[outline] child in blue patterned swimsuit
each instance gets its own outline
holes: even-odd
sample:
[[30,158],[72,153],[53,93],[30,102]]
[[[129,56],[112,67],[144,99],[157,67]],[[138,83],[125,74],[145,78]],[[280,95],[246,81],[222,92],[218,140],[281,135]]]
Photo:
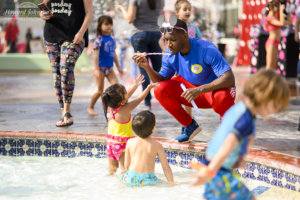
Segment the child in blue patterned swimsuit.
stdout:
[[124,183],[129,186],[137,186],[150,185],[155,184],[161,181],[154,175],[155,161],[156,156],[158,156],[162,166],[165,175],[169,184],[174,184],[172,171],[169,165],[163,148],[161,144],[150,137],[155,129],[155,116],[152,112],[148,111],[142,111],[134,116],[132,123],[132,128],[135,133],[137,137],[128,140],[126,148],[125,159],[125,166],[126,172],[120,176],[120,180]]
[[104,15],[99,17],[98,21],[97,30],[97,38],[94,44],[94,76],[96,80],[97,86],[97,91],[93,95],[89,106],[87,110],[89,114],[93,116],[97,114],[94,109],[95,104],[103,92],[104,86],[104,80],[106,77],[111,85],[118,83],[118,79],[113,69],[113,63],[115,63],[119,73],[121,76],[124,72],[120,68],[117,55],[115,51],[115,40],[111,36],[113,25],[113,19],[109,16]]
[[253,142],[255,134],[255,115],[259,114],[264,119],[269,115],[282,111],[287,107],[289,100],[289,89],[284,79],[274,71],[262,69],[250,77],[245,86],[243,92],[245,100],[234,105],[226,112],[219,127],[208,145],[203,166],[199,168],[199,172],[196,176],[196,180],[191,184],[194,186],[202,184],[206,182],[204,197],[207,199],[226,199],[245,200],[256,199],[253,195],[243,183],[239,179],[233,171],[233,168],[240,166],[244,156],[247,152],[248,146]]

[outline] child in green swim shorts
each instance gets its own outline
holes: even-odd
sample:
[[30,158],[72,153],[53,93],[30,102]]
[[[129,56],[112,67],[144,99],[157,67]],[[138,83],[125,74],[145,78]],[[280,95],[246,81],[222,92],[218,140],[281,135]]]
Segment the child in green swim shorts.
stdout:
[[165,175],[169,184],[174,184],[172,171],[167,160],[164,150],[161,144],[150,137],[155,129],[155,116],[152,112],[148,111],[142,111],[135,115],[132,121],[132,128],[135,133],[137,137],[128,140],[126,148],[125,159],[125,166],[126,172],[120,176],[120,180],[128,186],[137,186],[150,185],[155,184],[161,181],[154,175],[155,161],[156,156],[158,156],[163,169]]

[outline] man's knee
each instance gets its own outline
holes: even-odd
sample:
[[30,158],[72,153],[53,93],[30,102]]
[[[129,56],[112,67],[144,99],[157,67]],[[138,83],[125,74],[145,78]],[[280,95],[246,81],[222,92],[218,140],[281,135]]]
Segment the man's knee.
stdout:
[[228,109],[233,105],[234,105],[235,95],[234,91],[225,90],[221,90],[216,92],[215,93],[213,97],[213,108],[216,113],[220,114],[221,118]]

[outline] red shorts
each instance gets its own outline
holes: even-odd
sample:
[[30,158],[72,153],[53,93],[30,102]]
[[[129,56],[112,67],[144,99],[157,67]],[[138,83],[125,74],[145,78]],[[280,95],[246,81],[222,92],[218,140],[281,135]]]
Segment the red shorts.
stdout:
[[[174,116],[174,117],[182,126],[186,126],[190,125],[192,121],[192,117],[183,109],[181,105],[186,105],[192,107],[191,103],[188,103],[186,99],[180,96],[183,92],[183,91],[180,85],[182,83],[188,88],[192,88],[197,87],[186,80],[180,76],[176,76],[169,80],[163,81],[159,83],[159,86],[154,89],[154,93],[156,98],[160,103],[170,114]],[[236,93],[236,88],[230,88],[204,93],[201,94],[196,98],[194,100],[199,109],[213,108],[215,112],[219,114],[221,119],[226,111],[234,104]]]

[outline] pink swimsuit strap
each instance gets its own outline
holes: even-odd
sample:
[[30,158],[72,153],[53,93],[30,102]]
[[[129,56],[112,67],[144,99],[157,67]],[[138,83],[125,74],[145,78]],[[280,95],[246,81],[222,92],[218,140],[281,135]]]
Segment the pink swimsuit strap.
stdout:
[[110,107],[111,118],[115,119],[115,116],[114,116],[123,106],[123,105],[119,107],[114,110],[111,108]]

